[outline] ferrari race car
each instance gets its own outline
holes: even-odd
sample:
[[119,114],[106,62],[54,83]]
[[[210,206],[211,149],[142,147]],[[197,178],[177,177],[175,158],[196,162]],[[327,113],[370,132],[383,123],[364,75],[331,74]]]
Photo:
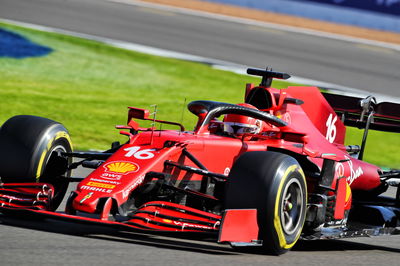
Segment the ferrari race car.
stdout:
[[[192,132],[179,123],[158,120],[149,110],[129,107],[127,126],[116,126],[129,139],[125,144],[113,143],[110,149],[102,152],[73,152],[68,131],[59,123],[45,118],[23,115],[10,118],[0,127],[0,212],[4,215],[16,215],[24,219],[34,216],[93,224],[99,224],[148,233],[187,233],[199,237],[214,237],[219,243],[228,243],[235,248],[258,247],[270,254],[281,254],[291,249],[299,239],[311,240],[400,233],[400,170],[385,170],[362,160],[369,129],[400,133],[400,104],[385,102],[377,103],[373,97],[362,98],[322,93],[315,87],[290,87],[279,90],[270,87],[273,78],[288,79],[290,75],[270,70],[248,69],[249,74],[263,77],[260,85],[247,84],[243,104],[234,104],[203,100],[190,102],[187,109],[199,118]],[[346,125],[365,129],[360,145],[344,145]],[[72,177],[70,172],[79,166],[94,169],[87,177]],[[71,182],[79,182],[67,199],[64,211],[56,211],[62,201]],[[398,187],[394,198],[381,196],[391,186]],[[167,124],[176,130],[156,129],[156,124]],[[147,128],[139,125],[139,120],[150,121]]]

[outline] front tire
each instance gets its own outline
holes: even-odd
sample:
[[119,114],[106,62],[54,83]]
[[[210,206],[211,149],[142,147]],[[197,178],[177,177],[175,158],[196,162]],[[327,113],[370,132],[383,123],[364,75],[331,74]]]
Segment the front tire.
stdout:
[[306,211],[307,199],[306,181],[302,170],[298,162],[292,157],[281,153],[257,151],[258,152],[248,152],[239,157],[235,163],[229,175],[225,200],[225,209],[257,209],[257,221],[259,228],[259,239],[263,241],[263,248],[266,253],[270,254],[279,255],[285,253],[293,247],[299,238],[304,224]]
[[70,171],[67,171],[68,166],[71,162],[71,159],[58,156],[58,152],[72,152],[72,144],[68,132],[63,125],[52,120],[35,116],[21,115],[12,117],[4,123],[0,129],[0,176],[3,182],[9,183],[10,182],[22,183],[31,182],[40,182],[52,184],[55,190],[53,199],[50,208],[52,210],[56,209],[62,201],[68,187],[68,181],[64,177],[70,177]]

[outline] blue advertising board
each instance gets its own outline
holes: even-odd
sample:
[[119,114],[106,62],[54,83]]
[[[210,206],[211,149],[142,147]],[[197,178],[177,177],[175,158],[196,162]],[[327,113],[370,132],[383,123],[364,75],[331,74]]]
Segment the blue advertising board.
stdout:
[[202,1],[228,4],[266,11],[303,17],[337,23],[388,31],[400,32],[400,0],[200,0]]
[[349,7],[378,12],[395,15],[400,15],[400,0],[296,0],[299,1],[304,1],[322,3],[334,5],[339,6]]

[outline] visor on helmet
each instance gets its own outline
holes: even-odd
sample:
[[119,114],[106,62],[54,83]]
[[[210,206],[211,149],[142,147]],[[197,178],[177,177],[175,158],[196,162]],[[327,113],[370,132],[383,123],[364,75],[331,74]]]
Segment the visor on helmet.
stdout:
[[245,124],[241,123],[233,122],[224,122],[224,131],[227,133],[236,135],[240,135],[248,133],[249,134],[255,134],[259,133],[260,127],[256,125]]

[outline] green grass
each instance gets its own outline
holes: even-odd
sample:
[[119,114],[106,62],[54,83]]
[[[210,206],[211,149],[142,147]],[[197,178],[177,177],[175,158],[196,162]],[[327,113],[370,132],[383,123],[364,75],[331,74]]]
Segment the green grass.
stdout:
[[[63,123],[69,130],[76,149],[106,149],[115,140],[125,141],[125,137],[119,135],[113,125],[126,123],[128,106],[151,109],[150,105],[158,104],[157,118],[173,121],[180,121],[184,110],[183,123],[190,130],[195,123],[196,117],[189,113],[183,106],[185,99],[187,103],[193,100],[214,100],[234,103],[243,102],[244,85],[249,82],[258,83],[259,79],[213,69],[206,65],[142,54],[111,47],[92,41],[56,34],[37,31],[0,23],[0,27],[20,33],[34,42],[53,48],[54,52],[44,57],[20,59],[0,58],[0,96],[2,102],[0,106],[0,123],[17,114],[29,114],[47,117]],[[397,136],[391,135],[383,139],[383,133],[376,133],[369,138],[371,144],[377,144],[379,148],[369,148],[365,158],[370,161],[381,165],[399,167],[396,154],[399,147]],[[292,84],[275,80],[273,86],[279,88],[286,87]],[[359,139],[353,139],[350,144],[359,144]],[[381,154],[389,149],[389,153]]]
[[[375,164],[385,167],[397,168],[398,170],[400,167],[400,161],[399,157],[400,145],[400,137],[399,133],[392,133],[376,131],[370,130],[367,139],[366,151],[365,149],[364,159],[369,162]],[[346,136],[346,145],[361,145],[361,141],[363,136],[363,131],[355,128],[348,128]]]

